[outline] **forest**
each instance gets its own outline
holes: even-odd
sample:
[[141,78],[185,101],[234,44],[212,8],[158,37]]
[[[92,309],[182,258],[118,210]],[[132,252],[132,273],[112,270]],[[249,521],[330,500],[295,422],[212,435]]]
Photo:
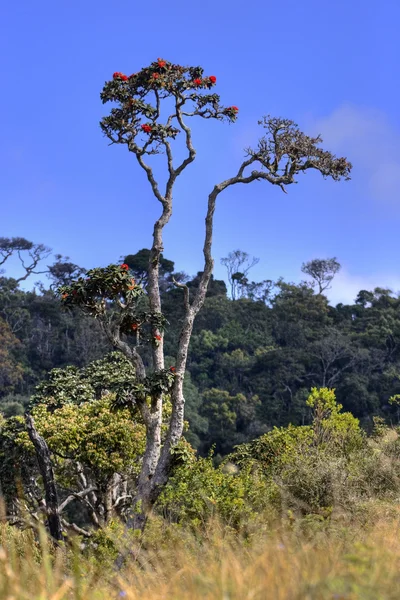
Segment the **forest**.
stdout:
[[[304,186],[315,176],[344,187],[352,175],[353,163],[325,149],[321,136],[306,135],[293,120],[267,115],[257,121],[262,135],[227,176],[212,187],[206,199],[205,219],[197,224],[203,236],[202,270],[187,275],[164,249],[164,229],[174,217],[176,183],[196,159],[195,137],[188,123],[192,119],[235,124],[240,108],[224,104],[214,90],[218,79],[199,66],[187,67],[159,58],[130,76],[116,70],[104,84],[99,99],[111,107],[99,125],[110,146],[121,146],[146,181],[158,211],[147,248],[134,247],[109,265],[78,265],[40,241],[5,234],[0,239],[0,597],[9,600],[102,600],[113,598],[258,600],[396,598],[400,555],[398,509],[400,490],[400,295],[385,287],[359,290],[352,304],[330,304],[327,295],[341,269],[340,257],[318,256],[299,265],[305,278],[299,282],[254,278],[252,270],[260,259],[234,247],[226,256],[215,257],[213,247],[220,194],[229,188],[246,188],[256,182],[276,194],[288,193],[296,182]],[[213,278],[216,259],[227,271],[224,279]],[[155,155],[165,163],[165,181],[153,165]]]
[[[251,266],[254,260],[243,251],[233,251],[221,261],[227,268],[227,280],[211,280],[204,307],[195,322],[185,378],[186,418],[190,426],[184,436],[203,457],[214,447],[217,458],[230,453],[236,445],[250,441],[277,426],[310,424],[311,414],[305,402],[312,387],[334,388],[338,401],[361,422],[363,429],[371,431],[374,416],[384,418],[388,424],[398,425],[399,411],[388,399],[400,392],[400,298],[390,289],[360,290],[352,305],[330,305],[324,292],[334,284],[334,276],[341,267],[336,259],[316,259],[302,266],[307,279],[299,283],[266,280],[259,282],[251,281]],[[83,276],[87,270],[57,255],[55,263],[38,267],[48,279],[48,285],[41,283],[30,291],[21,291],[19,282],[3,273],[0,282],[1,354],[0,359],[1,411],[7,417],[23,414],[38,384],[49,379],[68,377],[68,367],[75,367],[76,379],[84,375],[84,369],[113,351],[100,327],[95,328],[91,319],[77,310],[63,311],[56,293],[57,288]],[[160,263],[160,285],[163,311],[169,324],[165,332],[166,363],[173,364],[183,311],[179,290],[172,283],[174,278],[187,284],[190,289],[196,288],[200,274],[191,277],[176,270],[174,262],[162,257]],[[134,254],[122,257],[120,262],[127,264],[135,280],[145,285],[149,250],[143,249]],[[24,240],[0,238],[2,260],[18,244],[33,247],[25,251],[33,265],[33,256],[44,255],[46,246]],[[151,362],[151,356],[145,356],[147,365]]]

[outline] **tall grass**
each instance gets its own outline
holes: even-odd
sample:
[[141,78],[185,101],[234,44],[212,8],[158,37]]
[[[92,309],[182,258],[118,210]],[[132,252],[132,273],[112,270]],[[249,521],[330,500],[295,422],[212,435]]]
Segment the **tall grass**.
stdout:
[[373,526],[367,528],[358,523],[346,524],[315,519],[290,520],[285,524],[277,524],[272,528],[261,521],[244,540],[217,523],[210,523],[206,533],[200,537],[173,527],[163,529],[162,525],[150,526],[149,540],[144,545],[136,563],[127,565],[123,572],[117,573],[96,563],[90,558],[84,559],[79,551],[53,550],[43,534],[36,540],[30,532],[22,532],[2,525],[0,529],[0,600],[108,600],[123,598],[130,600],[315,600],[321,599],[352,600],[397,600],[400,596],[400,517],[386,516],[377,508]]

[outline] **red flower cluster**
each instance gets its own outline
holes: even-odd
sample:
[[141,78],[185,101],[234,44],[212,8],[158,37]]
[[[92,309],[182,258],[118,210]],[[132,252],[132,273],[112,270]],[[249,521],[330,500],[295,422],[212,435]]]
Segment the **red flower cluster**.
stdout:
[[129,266],[125,263],[121,265],[121,269],[127,271],[129,270]]
[[235,112],[238,112],[239,111],[238,107],[234,106],[230,107],[231,110]]
[[155,340],[160,341],[161,341],[162,337],[160,336],[162,335],[156,334],[154,337]]
[[196,86],[200,86],[202,83],[202,79],[198,78],[197,78],[193,80],[193,82]]
[[136,323],[132,323],[134,324],[131,324],[131,329],[135,331],[138,329],[138,325]]
[[115,72],[113,75],[113,79],[117,79],[118,78],[122,80],[123,81],[127,81],[128,79],[128,77],[122,73],[120,72]]
[[166,61],[159,58],[158,59],[158,65],[161,69],[162,68],[166,66]]
[[216,77],[214,76],[210,76],[209,79],[212,84],[215,84],[216,82]]
[[63,295],[62,293],[62,299],[66,299],[67,298],[69,294],[68,293],[64,293]]
[[153,73],[152,77],[155,79],[157,79],[161,76],[157,73]]
[[171,366],[169,370],[173,373],[177,372],[176,371],[176,367],[175,366]]
[[143,124],[142,126],[141,124],[141,128],[144,132],[149,133],[151,132],[152,128],[151,126],[147,124]]

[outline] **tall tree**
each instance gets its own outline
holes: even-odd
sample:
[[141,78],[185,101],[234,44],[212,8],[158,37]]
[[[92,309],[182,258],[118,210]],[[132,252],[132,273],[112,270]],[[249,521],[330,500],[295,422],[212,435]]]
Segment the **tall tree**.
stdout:
[[[285,190],[285,186],[295,183],[297,175],[311,169],[335,180],[349,179],[351,166],[345,158],[337,158],[319,147],[322,138],[306,136],[292,120],[264,117],[259,123],[265,131],[256,148],[249,148],[243,161],[230,177],[216,184],[208,195],[203,253],[204,265],[195,291],[191,293],[188,286],[177,281],[175,285],[181,290],[184,309],[174,368],[170,370],[164,368],[164,331],[166,324],[161,311],[160,280],[160,261],[163,250],[163,231],[172,216],[174,188],[178,179],[196,158],[196,152],[188,119],[197,118],[236,122],[238,107],[223,107],[219,95],[210,92],[216,85],[216,76],[205,76],[202,67],[185,67],[160,59],[129,77],[117,71],[105,85],[101,94],[102,103],[112,102],[114,106],[101,123],[102,130],[112,144],[125,145],[145,174],[155,198],[160,204],[161,212],[154,224],[147,276],[148,313],[139,316],[135,311],[137,301],[142,292],[130,278],[129,265],[111,265],[105,269],[94,269],[71,286],[64,286],[60,291],[64,305],[77,305],[99,319],[113,346],[125,354],[135,367],[137,381],[130,396],[140,410],[146,429],[146,447],[128,527],[142,530],[151,509],[168,479],[174,449],[183,434],[185,405],[183,383],[194,320],[204,304],[213,269],[212,246],[216,204],[220,193],[233,186],[262,180]],[[161,188],[149,159],[158,153],[165,153],[167,174],[165,187]],[[172,412],[165,439],[161,444],[162,407],[166,392],[171,396]],[[151,343],[152,372],[147,371],[138,342],[138,329],[148,332],[140,337],[140,344]],[[183,134],[186,156],[179,164],[174,159],[172,146],[179,134]],[[136,344],[129,343],[129,333],[133,334]]]
[[221,259],[221,263],[226,267],[231,290],[231,296],[232,300],[236,300],[241,295],[240,290],[245,287],[248,282],[247,276],[249,272],[259,261],[259,259],[254,257],[251,260],[249,254],[240,250],[236,250],[229,253],[227,257]]

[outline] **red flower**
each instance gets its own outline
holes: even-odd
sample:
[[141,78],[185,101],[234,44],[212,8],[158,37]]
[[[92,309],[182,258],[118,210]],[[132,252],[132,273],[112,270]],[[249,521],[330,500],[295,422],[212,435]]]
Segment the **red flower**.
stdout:
[[121,269],[127,271],[129,270],[129,266],[125,263],[124,262],[121,266]]
[[239,111],[238,107],[234,106],[232,106],[231,109],[232,111],[237,112]]
[[142,130],[147,133],[150,133],[152,129],[152,127],[151,126],[147,124],[142,124],[144,125],[141,125]]
[[162,339],[161,335],[157,334],[154,336],[154,338],[155,340],[160,341]]
[[199,78],[197,78],[193,80],[193,82],[196,86],[200,86],[202,84],[202,80]]
[[63,295],[62,293],[62,299],[66,299],[67,298],[69,294],[68,293],[64,293]]
[[158,66],[161,68],[165,67],[166,63],[166,61],[159,58],[158,59]]
[[138,324],[134,323],[132,324],[131,325],[131,329],[135,331],[138,329]]
[[215,84],[216,82],[216,77],[214,76],[210,76],[209,79],[211,83]]
[[155,79],[157,79],[161,76],[157,73],[153,73],[152,77]]
[[173,373],[177,372],[176,371],[176,367],[175,366],[171,366],[169,370]]
[[120,72],[115,72],[113,75],[113,79],[117,79],[118,78],[124,81],[128,80],[128,77]]

